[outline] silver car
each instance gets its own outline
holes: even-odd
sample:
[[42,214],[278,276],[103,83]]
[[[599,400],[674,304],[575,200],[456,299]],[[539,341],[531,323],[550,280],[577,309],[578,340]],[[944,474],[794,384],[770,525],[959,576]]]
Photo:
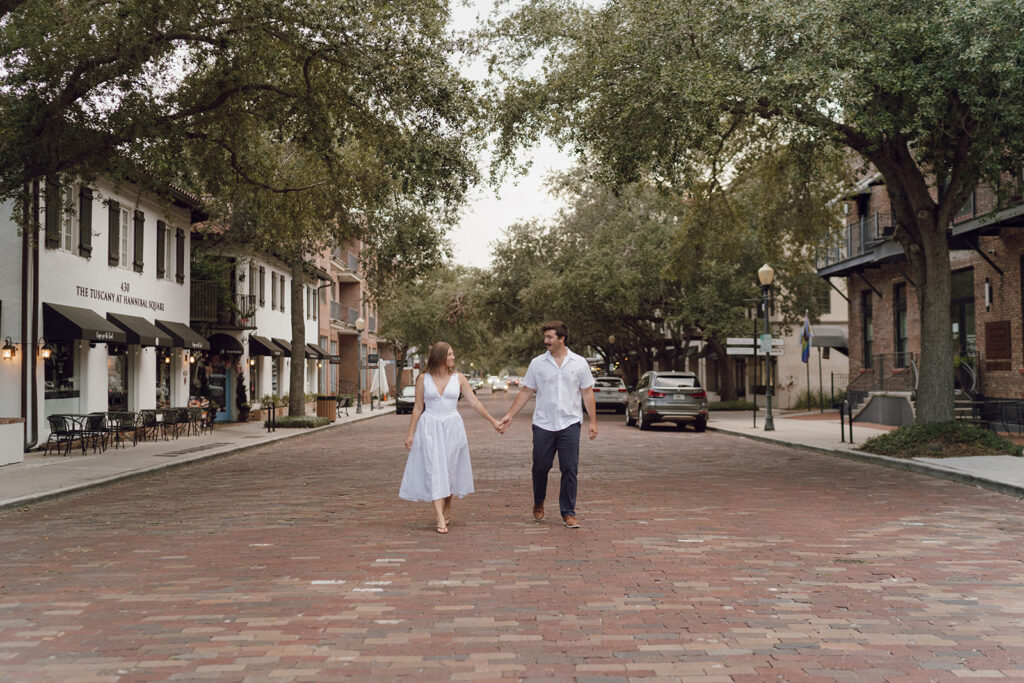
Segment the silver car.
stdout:
[[613,409],[617,412],[625,412],[628,398],[628,390],[622,378],[611,376],[595,377],[595,384],[593,388],[596,408]]
[[648,429],[655,422],[672,422],[681,428],[689,425],[699,432],[705,431],[708,418],[708,402],[706,393],[701,387],[697,377],[693,372],[673,371],[651,371],[642,375],[634,390],[630,392],[625,413],[626,425],[636,425],[643,430]]

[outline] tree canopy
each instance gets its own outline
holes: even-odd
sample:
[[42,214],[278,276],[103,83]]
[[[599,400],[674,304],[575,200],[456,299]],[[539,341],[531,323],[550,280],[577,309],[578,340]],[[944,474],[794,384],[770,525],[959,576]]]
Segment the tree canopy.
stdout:
[[997,184],[1005,172],[1020,169],[1024,140],[1024,5],[1020,0],[912,0],[784,0],[768,3],[757,0],[611,0],[593,9],[565,0],[531,0],[494,27],[496,94],[503,99],[495,118],[502,132],[501,151],[506,157],[544,133],[573,148],[619,182],[644,177],[683,186],[729,170],[735,150],[754,154],[765,127],[786,140],[844,146],[862,156],[883,174],[891,200],[897,239],[904,248],[917,287],[923,344],[917,416],[924,423],[952,418],[952,347],[949,322],[950,275],[946,228],[981,178]]

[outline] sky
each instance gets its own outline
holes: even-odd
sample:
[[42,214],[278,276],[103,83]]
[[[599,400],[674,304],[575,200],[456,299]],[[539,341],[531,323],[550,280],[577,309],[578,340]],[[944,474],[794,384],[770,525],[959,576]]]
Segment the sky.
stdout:
[[[520,160],[531,159],[533,164],[526,175],[509,175],[498,189],[484,182],[472,192],[459,223],[448,235],[453,247],[454,261],[459,264],[487,268],[491,261],[491,244],[502,237],[504,229],[510,225],[531,218],[543,219],[553,217],[563,203],[548,194],[544,182],[547,175],[570,168],[573,160],[566,154],[561,153],[553,143],[548,142],[520,152]],[[491,13],[493,0],[469,0],[466,5],[453,1],[453,25],[460,30],[471,28]],[[483,68],[470,68],[465,71],[469,77],[480,78],[485,73]],[[486,173],[486,161],[482,161],[482,172]]]

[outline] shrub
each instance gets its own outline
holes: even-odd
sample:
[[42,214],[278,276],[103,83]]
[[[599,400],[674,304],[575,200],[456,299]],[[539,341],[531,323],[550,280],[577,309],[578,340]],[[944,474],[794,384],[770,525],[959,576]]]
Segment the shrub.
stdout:
[[742,400],[733,400],[731,401],[712,402],[708,405],[709,410],[726,411],[753,411],[755,406],[753,402]]
[[[308,415],[302,415],[300,416],[287,416],[278,418],[275,422],[275,426],[281,428],[310,428],[324,426],[330,424],[330,419]],[[269,428],[269,420],[264,420],[264,426]]]
[[808,410],[819,409],[823,406],[826,409],[831,409],[833,402],[842,403],[846,398],[846,390],[837,390],[833,398],[831,391],[823,392],[812,390],[808,391],[804,390],[798,394],[794,408]]
[[1019,455],[1022,449],[1003,437],[985,429],[957,422],[906,425],[889,433],[870,438],[861,445],[860,451],[900,458],[927,457],[952,457],[978,455]]

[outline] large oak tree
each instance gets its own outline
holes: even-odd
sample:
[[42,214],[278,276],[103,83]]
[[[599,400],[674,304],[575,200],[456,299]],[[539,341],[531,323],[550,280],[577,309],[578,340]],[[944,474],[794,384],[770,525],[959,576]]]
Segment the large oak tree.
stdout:
[[949,332],[950,268],[946,234],[951,220],[981,179],[997,184],[1007,172],[1019,171],[1024,142],[1024,4],[1019,0],[781,0],[769,3],[762,0],[610,0],[593,9],[568,0],[531,0],[495,28],[494,61],[502,104],[497,115],[505,157],[545,133],[596,162],[614,178],[630,180],[643,176],[674,184],[707,177],[707,168],[728,168],[718,157],[736,135],[755,141],[761,125],[789,139],[845,146],[873,164],[883,175],[892,205],[896,238],[903,247],[916,285],[922,332],[922,358],[916,414],[919,422],[950,420],[953,414],[952,337]]

